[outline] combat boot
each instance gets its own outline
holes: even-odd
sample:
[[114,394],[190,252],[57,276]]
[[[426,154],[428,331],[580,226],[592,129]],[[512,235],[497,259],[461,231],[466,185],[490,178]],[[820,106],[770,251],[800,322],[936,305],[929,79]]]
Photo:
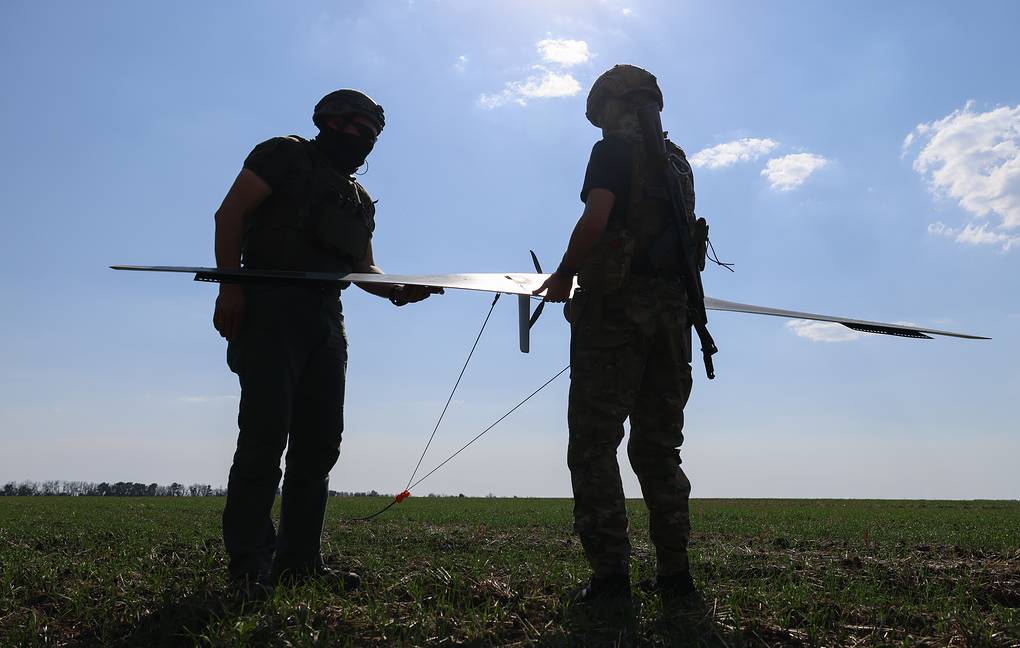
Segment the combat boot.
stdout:
[[331,589],[344,592],[352,592],[360,588],[361,584],[361,577],[355,573],[331,568],[321,564],[316,567],[312,577],[328,585]]
[[638,586],[643,591],[656,594],[660,597],[664,605],[674,613],[682,616],[690,622],[697,622],[704,621],[709,615],[709,608],[689,573],[685,572],[678,574],[668,575],[642,581]]
[[581,604],[630,602],[631,598],[631,592],[629,576],[625,575],[613,575],[609,576],[599,577],[592,576],[589,581],[573,598],[574,603]]
[[645,592],[658,594],[665,599],[680,599],[699,592],[689,572],[681,573],[657,577],[653,579],[645,579],[638,584],[638,588]]
[[325,566],[320,562],[311,567],[292,569],[276,569],[271,580],[276,583],[293,586],[313,581],[321,582],[330,589],[339,592],[349,592],[359,589],[362,580],[358,574],[335,569]]
[[232,595],[242,603],[256,603],[266,601],[272,597],[274,590],[273,585],[266,582],[256,574],[233,577],[230,580],[230,591]]

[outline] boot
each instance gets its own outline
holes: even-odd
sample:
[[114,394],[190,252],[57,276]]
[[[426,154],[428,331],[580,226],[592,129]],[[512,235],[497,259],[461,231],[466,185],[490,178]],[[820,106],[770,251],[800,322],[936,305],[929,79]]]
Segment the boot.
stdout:
[[611,575],[600,577],[592,576],[589,581],[574,597],[574,602],[578,604],[586,604],[606,602],[619,602],[630,601],[631,595],[629,576],[625,575]]
[[272,582],[289,585],[297,585],[315,580],[324,583],[328,587],[338,592],[349,592],[359,589],[362,580],[358,574],[335,569],[325,566],[320,562],[311,567],[292,569],[280,569],[274,570]]

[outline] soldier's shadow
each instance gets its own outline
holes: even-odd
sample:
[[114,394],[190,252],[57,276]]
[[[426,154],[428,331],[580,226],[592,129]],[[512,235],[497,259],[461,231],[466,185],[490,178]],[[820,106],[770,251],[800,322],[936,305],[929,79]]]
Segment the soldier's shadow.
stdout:
[[[732,645],[722,638],[726,631],[717,627],[710,617],[692,619],[689,614],[635,598],[633,603],[626,605],[567,606],[564,615],[564,626],[567,631],[566,645],[588,647],[667,646],[728,647]],[[549,645],[563,645],[562,641],[545,642]]]
[[240,598],[224,592],[206,592],[200,595],[184,598],[166,604],[139,618],[136,622],[123,624],[102,637],[88,635],[76,637],[69,645],[79,647],[102,645],[107,646],[134,646],[173,647],[195,643],[195,637],[202,635],[207,626],[215,619],[236,616],[255,609],[261,602],[243,602]]
[[686,646],[712,648],[729,648],[735,645],[743,645],[743,642],[732,643],[723,639],[724,635],[730,633],[724,629],[718,627],[710,617],[692,618],[689,614],[664,607],[654,621],[650,623],[646,631],[647,636],[645,644],[672,646]]
[[568,605],[564,611],[564,627],[567,633],[567,644],[572,646],[611,647],[636,645],[638,618],[635,606],[630,603],[607,603],[590,605]]

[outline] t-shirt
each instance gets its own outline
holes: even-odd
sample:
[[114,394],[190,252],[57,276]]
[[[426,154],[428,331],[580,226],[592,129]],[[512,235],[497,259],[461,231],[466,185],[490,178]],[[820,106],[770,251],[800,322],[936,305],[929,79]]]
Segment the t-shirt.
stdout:
[[244,161],[243,168],[250,170],[262,179],[275,192],[281,189],[286,180],[288,175],[303,158],[308,155],[304,143],[285,137],[274,137],[259,144],[254,148]]
[[632,178],[633,154],[633,144],[622,138],[610,136],[595,143],[588,164],[580,196],[582,201],[586,203],[589,192],[597,187],[610,191],[615,198],[609,219],[614,222],[622,222],[629,207]]

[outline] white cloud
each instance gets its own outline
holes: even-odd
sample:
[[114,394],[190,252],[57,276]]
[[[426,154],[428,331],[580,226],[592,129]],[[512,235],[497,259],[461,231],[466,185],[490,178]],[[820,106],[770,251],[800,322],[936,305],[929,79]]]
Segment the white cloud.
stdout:
[[582,89],[578,80],[568,73],[561,73],[545,70],[541,76],[530,76],[522,81],[507,82],[504,88],[500,93],[492,94],[482,94],[479,98],[478,102],[481,107],[487,109],[493,109],[511,103],[515,103],[522,106],[527,105],[529,99],[564,97],[573,96],[579,93]]
[[928,225],[927,230],[930,235],[949,237],[960,243],[972,245],[997,245],[1001,247],[1002,251],[1007,252],[1016,247],[1020,247],[1020,236],[1006,234],[999,232],[989,231],[987,223],[982,223],[978,225],[971,223],[962,228],[954,228],[939,221]]
[[545,62],[567,67],[586,62],[590,59],[591,53],[586,42],[581,40],[561,39],[543,39],[536,44],[537,49]]
[[800,186],[816,171],[826,166],[830,162],[825,158],[819,155],[808,153],[798,153],[770,159],[765,168],[761,171],[761,175],[767,178],[772,188],[781,191],[788,191]]
[[1011,236],[1001,233],[988,231],[986,223],[979,226],[972,224],[967,224],[959,233],[955,238],[959,242],[974,245],[1001,245],[1004,251],[1007,251],[1020,243],[1020,236]]
[[538,42],[536,46],[545,63],[553,66],[539,65],[531,66],[538,73],[530,75],[524,79],[505,83],[502,91],[491,94],[484,93],[479,96],[478,105],[485,109],[492,109],[512,103],[525,107],[531,99],[539,99],[576,96],[582,89],[580,83],[566,68],[588,61],[593,55],[585,41],[565,39],[546,39]]
[[915,136],[914,132],[910,132],[904,139],[902,145],[902,149],[901,158],[905,156],[912,145]]
[[[1006,231],[1020,228],[1020,106],[998,108],[985,112],[974,112],[974,102],[970,101],[963,107],[936,121],[919,124],[903,141],[903,151],[905,156],[916,142],[924,142],[913,163],[914,170],[927,181],[933,194],[955,200],[973,219],[960,230],[943,226],[935,234],[954,235],[957,241],[974,245],[997,245],[1007,250],[1020,245],[1020,237],[1009,235]],[[987,222],[997,216],[997,223]],[[1000,231],[989,230],[989,225]]]
[[239,400],[239,395],[233,394],[227,395],[200,395],[184,396],[179,399],[182,402],[194,404],[202,404],[220,402],[226,401]]
[[626,16],[630,16],[633,14],[633,10],[628,7],[626,7],[622,9],[621,10],[622,15]]
[[697,151],[690,159],[691,166],[713,169],[728,167],[740,162],[753,161],[768,153],[779,144],[772,139],[742,138]]
[[461,55],[457,57],[457,60],[454,65],[454,69],[458,72],[464,72],[469,62],[469,58],[465,55]]
[[792,320],[786,323],[786,327],[791,330],[797,335],[816,342],[844,342],[856,340],[864,336],[861,332],[855,331],[837,323],[806,320]]

